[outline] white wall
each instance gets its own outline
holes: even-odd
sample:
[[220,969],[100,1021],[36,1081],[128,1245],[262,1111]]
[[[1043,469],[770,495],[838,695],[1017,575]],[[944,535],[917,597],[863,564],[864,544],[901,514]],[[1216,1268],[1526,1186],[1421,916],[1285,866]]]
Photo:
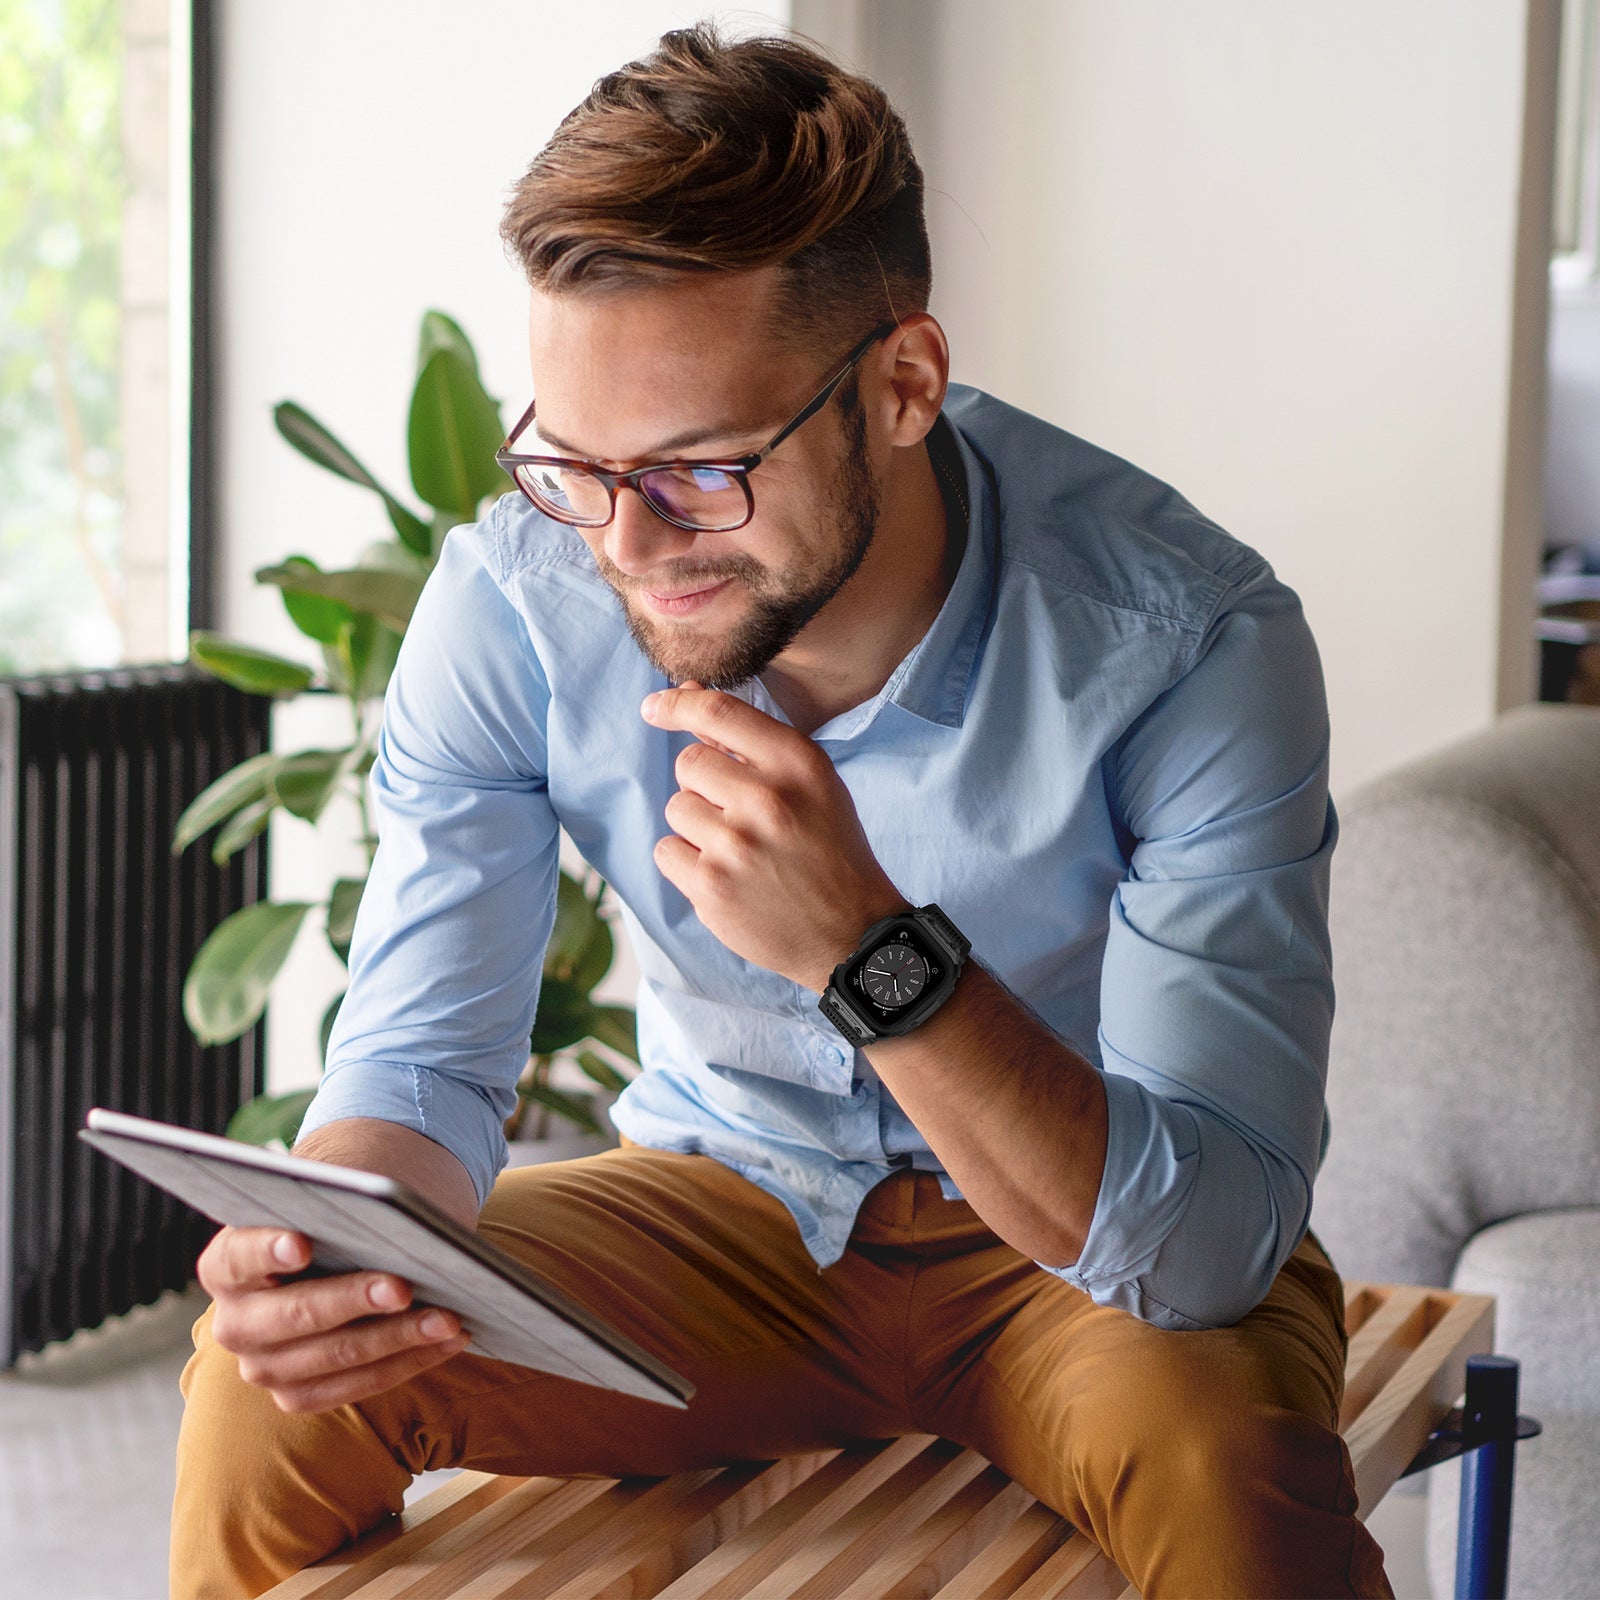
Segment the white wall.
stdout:
[[[219,405],[220,626],[224,633],[312,661],[274,592],[253,584],[252,571],[296,551],[337,566],[390,530],[374,497],[306,463],[276,436],[270,413],[277,400],[295,398],[331,427],[390,488],[410,500],[403,435],[421,313],[434,306],[456,315],[476,343],[487,383],[513,421],[529,393],[523,279],[502,253],[497,222],[509,188],[561,119],[602,73],[645,51],[662,31],[712,11],[689,0],[589,0],[583,5],[466,0],[273,0],[269,5],[238,0],[222,9],[217,182]],[[316,1024],[344,974],[332,952],[306,929],[284,971],[269,1013],[269,1087],[277,1091],[316,1081]],[[353,810],[317,830],[291,817],[273,824],[273,897],[319,899],[338,870],[360,869],[359,851],[328,849],[331,836],[357,833]],[[300,700],[279,712],[273,743],[282,750],[349,739],[339,703]],[[715,10],[732,28],[749,32],[787,19],[787,4]],[[636,972],[624,950],[602,994],[630,999]]]
[[[1334,724],[1335,791],[1476,726],[1532,688],[1531,585],[1536,552],[1547,149],[1523,131],[1545,127],[1554,56],[1554,0],[1298,0],[1119,0],[794,0],[795,22],[883,80],[905,111],[930,180],[938,311],[953,335],[957,373],[1150,467],[1267,556],[1302,594],[1324,652]],[[491,389],[517,408],[526,392],[522,285],[495,232],[506,188],[590,81],[700,10],[682,0],[613,0],[585,5],[277,0],[226,7],[219,92],[222,623],[226,631],[292,653],[300,646],[275,597],[252,584],[251,570],[296,549],[338,563],[386,529],[371,498],[300,461],[272,432],[271,404],[292,396],[325,420],[385,479],[404,491],[403,425],[417,317],[430,304],[453,312],[477,342]],[[303,936],[270,1016],[270,1080],[276,1089],[315,1079],[315,1022],[342,973],[331,953]],[[292,818],[274,832],[276,895],[320,895],[340,860]],[[297,705],[279,718],[282,748],[341,737],[337,706]],[[606,993],[629,994],[634,969],[624,952]],[[789,8],[724,14],[757,27]]]
[[1533,691],[1532,590],[1538,547],[1539,412],[1549,133],[1533,139],[1524,194],[1524,80],[1532,72],[1534,129],[1552,125],[1555,5],[1533,0],[1534,51],[1526,0],[1297,0],[1118,0],[795,0],[794,22],[882,81],[905,112],[929,181],[937,311],[952,335],[955,373],[1151,468],[1268,558],[1301,593],[1324,653],[1333,719],[1335,792],[1472,728]]

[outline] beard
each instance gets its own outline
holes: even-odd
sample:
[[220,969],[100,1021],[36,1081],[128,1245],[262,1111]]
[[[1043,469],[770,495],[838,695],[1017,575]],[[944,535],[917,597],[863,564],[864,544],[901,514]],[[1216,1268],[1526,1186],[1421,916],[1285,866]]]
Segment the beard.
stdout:
[[673,684],[692,679],[709,688],[730,692],[757,676],[784,650],[858,570],[876,534],[881,498],[868,461],[865,413],[853,380],[843,405],[846,449],[822,515],[842,530],[844,536],[825,563],[793,588],[769,589],[766,570],[747,556],[738,556],[715,568],[673,573],[675,585],[702,579],[709,585],[730,578],[743,584],[751,598],[751,609],[724,639],[698,637],[693,626],[664,619],[642,620],[629,602],[627,581],[601,550],[594,551],[600,573],[621,599],[629,633],[652,666]]

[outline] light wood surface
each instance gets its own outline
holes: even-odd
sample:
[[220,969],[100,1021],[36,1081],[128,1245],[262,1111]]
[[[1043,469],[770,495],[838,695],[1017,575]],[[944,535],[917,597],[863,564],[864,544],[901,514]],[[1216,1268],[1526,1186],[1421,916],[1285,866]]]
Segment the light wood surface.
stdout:
[[[772,1462],[745,1463],[658,1479],[518,1479],[466,1471],[360,1541],[273,1588],[273,1600],[753,1600],[1137,1600],[1137,1593],[1097,1545],[973,1452],[924,1433]],[[1493,1348],[1494,1300],[1439,1289],[1347,1283],[1346,1324],[1350,1338],[1341,1429],[1353,1460],[1362,1518],[1374,1507],[1462,1393],[1467,1356]]]

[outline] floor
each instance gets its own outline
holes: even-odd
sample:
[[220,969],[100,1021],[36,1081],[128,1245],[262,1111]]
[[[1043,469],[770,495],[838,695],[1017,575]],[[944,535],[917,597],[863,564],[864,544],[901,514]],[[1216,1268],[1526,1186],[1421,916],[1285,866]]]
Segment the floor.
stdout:
[[[189,1351],[188,1329],[205,1305],[203,1293],[194,1288],[18,1362],[0,1381],[0,1600],[159,1600],[166,1592],[167,1525],[173,1488],[173,1451],[182,1407],[176,1381]],[[1368,1524],[1384,1549],[1397,1600],[1430,1600],[1422,1558],[1424,1499],[1419,1493],[1391,1493]],[[408,1499],[425,1492],[452,1474],[438,1472],[417,1480]]]

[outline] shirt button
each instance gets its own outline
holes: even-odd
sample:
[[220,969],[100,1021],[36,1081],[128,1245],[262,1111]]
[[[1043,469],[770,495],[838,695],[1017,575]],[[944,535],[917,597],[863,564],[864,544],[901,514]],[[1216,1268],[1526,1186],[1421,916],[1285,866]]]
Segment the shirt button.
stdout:
[[842,1065],[845,1059],[843,1051],[839,1047],[833,1046],[829,1046],[827,1052],[827,1056],[830,1061],[837,1065]]

